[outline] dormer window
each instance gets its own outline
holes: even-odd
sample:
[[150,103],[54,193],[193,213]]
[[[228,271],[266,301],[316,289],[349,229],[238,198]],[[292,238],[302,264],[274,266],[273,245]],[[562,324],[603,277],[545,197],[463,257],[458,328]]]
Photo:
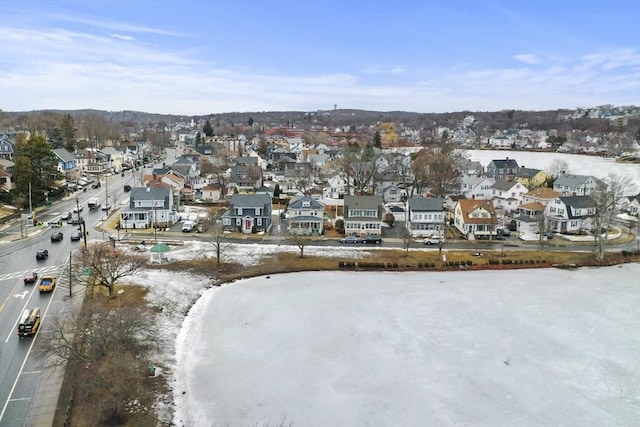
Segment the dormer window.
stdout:
[[302,202],[302,207],[305,208],[309,208],[310,206],[310,201],[307,200]]

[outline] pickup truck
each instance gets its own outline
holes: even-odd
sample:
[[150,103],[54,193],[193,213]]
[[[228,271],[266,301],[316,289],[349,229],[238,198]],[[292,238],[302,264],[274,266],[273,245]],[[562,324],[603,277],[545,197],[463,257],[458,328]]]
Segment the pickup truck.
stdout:
[[41,277],[38,285],[38,289],[40,293],[47,292],[51,292],[55,287],[57,279],[57,277],[55,276],[46,275]]

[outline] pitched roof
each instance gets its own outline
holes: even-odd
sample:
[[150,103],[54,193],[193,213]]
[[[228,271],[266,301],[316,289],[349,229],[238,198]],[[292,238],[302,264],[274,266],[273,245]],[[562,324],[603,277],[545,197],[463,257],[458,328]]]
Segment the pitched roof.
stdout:
[[[301,208],[316,209],[324,209],[324,205],[319,202],[313,198],[308,196],[304,196],[295,199],[288,204],[289,208],[297,209]],[[309,206],[303,206],[304,202],[309,202]]]
[[543,199],[552,199],[557,198],[560,194],[551,188],[545,187],[540,187],[532,190],[526,193],[525,196],[528,196]]
[[507,158],[505,159],[495,159],[490,162],[490,166],[492,163],[496,169],[519,168],[517,161],[514,159]]
[[[495,210],[491,200],[467,199],[458,201],[464,222],[471,224],[488,224],[495,223],[496,219]],[[489,218],[478,218],[470,217],[469,214],[479,209],[483,209],[487,211],[491,214]]]
[[231,200],[231,204],[234,208],[241,207],[250,207],[263,206],[271,203],[271,197],[266,194],[262,193],[260,194],[233,194]]
[[560,200],[567,206],[577,209],[584,208],[595,207],[595,203],[593,199],[589,196],[583,195],[585,196],[573,196],[559,197]]
[[408,198],[408,205],[410,210],[415,211],[429,211],[442,212],[444,208],[443,205],[443,199],[438,197],[434,198],[414,197]]
[[518,184],[518,182],[517,181],[497,180],[492,186],[493,189],[496,189],[502,191],[507,191],[514,187],[514,186]]
[[563,174],[558,177],[554,183],[554,187],[555,186],[579,187],[585,184],[587,180],[592,179],[599,183],[599,180],[592,176],[584,175]]
[[74,153],[70,153],[69,151],[64,148],[59,148],[51,150],[53,151],[53,152],[61,161],[66,162],[76,160],[76,157]]
[[542,171],[540,169],[530,168],[521,167],[515,172],[515,176],[517,177],[529,179],[532,178]]

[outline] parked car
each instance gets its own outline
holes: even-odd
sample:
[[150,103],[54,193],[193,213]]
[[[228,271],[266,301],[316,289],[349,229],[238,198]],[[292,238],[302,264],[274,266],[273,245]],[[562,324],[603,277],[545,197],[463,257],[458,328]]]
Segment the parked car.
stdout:
[[70,237],[71,241],[78,241],[81,239],[82,235],[81,231],[77,230],[75,230],[71,233]]
[[496,230],[498,236],[503,236],[507,237],[511,236],[511,231],[507,228],[499,228]]
[[380,244],[382,243],[382,239],[380,236],[374,235],[368,235],[362,239],[361,242],[364,244]]
[[359,237],[350,235],[351,236],[346,236],[341,239],[340,242],[344,244],[356,244],[361,242],[361,240]]
[[46,249],[38,249],[36,253],[36,259],[39,260],[43,260],[48,258],[48,250]]
[[34,271],[34,272],[27,273],[24,277],[24,282],[25,286],[27,284],[34,283],[37,281],[38,277],[38,273]]
[[424,244],[427,245],[435,245],[444,244],[446,240],[445,239],[444,237],[436,236],[431,236],[424,239]]
[[125,185],[123,190],[125,191],[123,192],[130,192],[131,190],[131,186],[129,185]]
[[51,235],[51,242],[55,242],[62,241],[64,236],[65,235],[61,232],[56,232]]
[[93,189],[99,188],[101,187],[101,183],[98,181],[97,181],[93,183],[92,186]]

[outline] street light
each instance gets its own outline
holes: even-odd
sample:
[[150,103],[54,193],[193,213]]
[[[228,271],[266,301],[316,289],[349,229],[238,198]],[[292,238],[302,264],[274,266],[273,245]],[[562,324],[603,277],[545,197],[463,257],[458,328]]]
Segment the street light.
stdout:
[[153,216],[154,228],[154,242],[157,243],[157,201],[154,201],[154,212]]

